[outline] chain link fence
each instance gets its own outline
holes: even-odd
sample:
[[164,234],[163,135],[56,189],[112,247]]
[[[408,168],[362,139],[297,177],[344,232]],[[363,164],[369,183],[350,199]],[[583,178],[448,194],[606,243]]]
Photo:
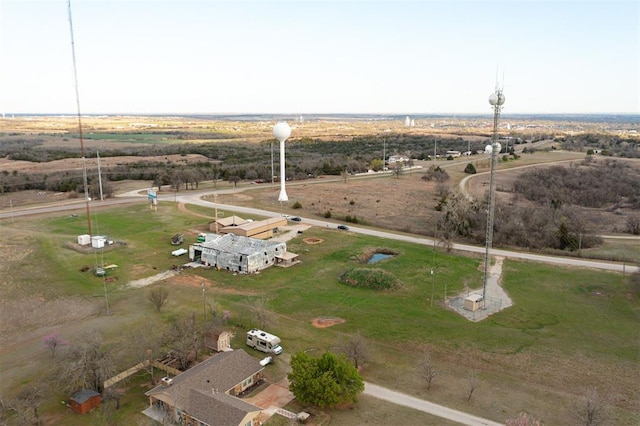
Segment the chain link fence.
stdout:
[[472,321],[479,321],[494,313],[498,312],[505,307],[502,298],[485,297],[485,300],[479,302],[480,308],[474,311],[465,308],[465,298],[474,295],[481,295],[483,294],[476,291],[470,291],[465,294],[453,297],[447,300],[447,306],[466,318]]

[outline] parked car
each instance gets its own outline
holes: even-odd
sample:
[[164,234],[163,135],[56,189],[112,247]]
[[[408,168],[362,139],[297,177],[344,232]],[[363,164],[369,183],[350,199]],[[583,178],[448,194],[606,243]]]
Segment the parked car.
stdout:
[[345,230],[349,230],[349,227],[345,225],[339,225],[338,224],[337,229]]
[[292,221],[300,222],[303,220],[299,217],[293,217],[289,219]]

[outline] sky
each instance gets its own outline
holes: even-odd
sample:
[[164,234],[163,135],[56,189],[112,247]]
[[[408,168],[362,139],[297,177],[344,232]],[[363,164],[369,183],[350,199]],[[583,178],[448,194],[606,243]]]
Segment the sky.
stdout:
[[[498,83],[506,98],[503,113],[640,113],[640,1],[601,1],[538,1],[379,0],[307,1],[71,0],[80,111],[84,114],[312,114],[316,113],[377,114],[491,114],[488,98]],[[67,0],[0,0],[0,113],[51,114],[77,113],[76,96]]]

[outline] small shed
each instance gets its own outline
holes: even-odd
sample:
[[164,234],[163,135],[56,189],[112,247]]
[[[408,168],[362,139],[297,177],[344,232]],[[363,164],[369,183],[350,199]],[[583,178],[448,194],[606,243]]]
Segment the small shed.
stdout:
[[105,245],[107,238],[106,236],[92,236],[91,239],[91,244],[93,248],[103,248]]
[[91,236],[87,234],[82,234],[84,235],[80,235],[77,237],[78,245],[83,245],[81,246],[88,245],[91,243]]
[[472,311],[472,312],[476,311],[482,307],[482,304],[483,296],[479,294],[471,294],[464,299],[464,309],[467,310]]
[[70,398],[69,404],[71,409],[75,412],[81,414],[85,414],[96,408],[101,405],[102,398],[101,394],[93,390],[89,389],[81,389],[73,394]]
[[231,340],[233,336],[233,333],[229,331],[210,331],[204,335],[205,345],[207,348],[217,352],[222,352],[231,350]]

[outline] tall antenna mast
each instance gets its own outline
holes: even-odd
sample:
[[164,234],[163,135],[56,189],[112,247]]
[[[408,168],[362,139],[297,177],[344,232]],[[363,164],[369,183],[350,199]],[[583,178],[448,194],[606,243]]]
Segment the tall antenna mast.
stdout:
[[485,150],[490,154],[490,182],[488,200],[487,222],[483,282],[483,305],[486,309],[486,289],[489,275],[490,257],[490,252],[492,245],[494,216],[495,204],[495,184],[494,173],[496,166],[497,157],[501,149],[501,145],[498,141],[498,122],[501,110],[505,101],[505,97],[502,92],[502,88],[498,87],[497,77],[496,73],[496,87],[494,92],[489,96],[489,102],[494,111],[493,129],[491,145],[488,145]]
[[83,166],[83,181],[86,211],[88,232],[90,236],[92,235],[90,209],[89,206],[89,199],[86,162],[84,145],[81,114],[79,93],[76,61],[74,36],[71,7],[71,0],[67,0],[68,10],[68,17],[70,32],[74,79],[76,102],[78,121],[79,135],[81,150],[81,154]]
[[102,201],[104,200],[102,183],[101,174],[101,169],[99,153],[97,150],[96,152],[98,164],[98,173],[99,183],[100,197],[100,201]]

